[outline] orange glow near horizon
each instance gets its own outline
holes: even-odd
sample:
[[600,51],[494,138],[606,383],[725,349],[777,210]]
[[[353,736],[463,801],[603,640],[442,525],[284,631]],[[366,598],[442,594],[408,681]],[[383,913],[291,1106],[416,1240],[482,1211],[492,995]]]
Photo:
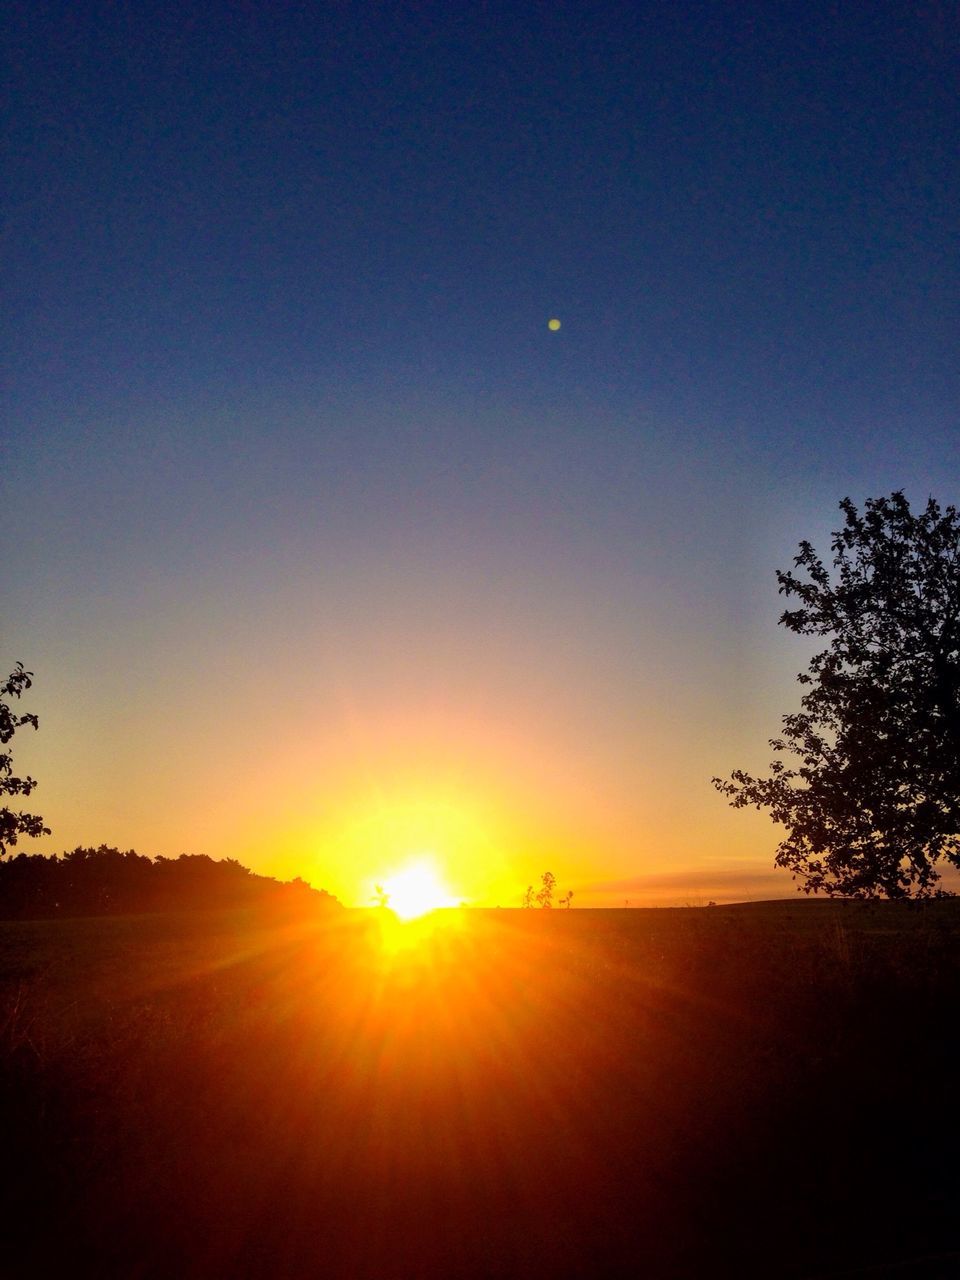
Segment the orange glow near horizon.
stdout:
[[[118,718],[109,735],[119,762],[116,771],[85,769],[83,789],[70,784],[70,767],[84,758],[82,735],[52,743],[41,733],[24,739],[24,771],[43,778],[40,810],[55,833],[37,850],[47,853],[104,842],[168,858],[186,852],[233,858],[256,872],[285,880],[300,877],[354,909],[374,906],[374,885],[384,885],[399,916],[464,901],[475,907],[519,907],[525,888],[549,869],[557,876],[559,894],[574,890],[574,907],[664,905],[793,895],[789,875],[770,869],[771,825],[764,815],[728,812],[707,784],[692,785],[718,768],[713,754],[693,752],[661,734],[655,755],[640,736],[590,737],[590,724],[559,703],[534,705],[530,690],[506,688],[481,703],[451,675],[449,692],[420,700],[365,687],[357,671],[351,698],[328,706],[316,690],[299,691],[303,708],[287,708],[254,786],[242,786],[244,732],[232,704],[221,708],[198,699],[201,728],[177,747],[166,724],[148,736],[150,768]],[[440,887],[384,884],[428,852]],[[671,789],[671,773],[688,783],[681,801]],[[178,795],[179,805],[158,806],[157,794]],[[352,685],[345,678],[330,682],[339,689]]]

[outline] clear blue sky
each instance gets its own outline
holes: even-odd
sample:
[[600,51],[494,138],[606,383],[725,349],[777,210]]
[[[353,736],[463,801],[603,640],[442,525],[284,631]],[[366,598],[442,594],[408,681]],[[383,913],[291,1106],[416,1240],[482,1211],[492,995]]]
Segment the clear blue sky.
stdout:
[[[102,840],[170,854],[186,847],[307,873],[348,896],[376,864],[370,841],[447,844],[448,874],[484,900],[539,866],[547,849],[586,898],[676,878],[712,894],[723,876],[768,871],[775,829],[727,811],[705,780],[738,765],[761,765],[803,655],[778,629],[774,574],[802,536],[823,541],[845,493],[858,500],[903,486],[914,500],[958,498],[958,14],[950,5],[705,4],[55,5],[9,4],[5,23],[3,653],[36,669],[44,726],[29,750],[57,847]],[[391,814],[370,838],[356,835],[364,803]],[[485,884],[476,864],[495,843],[504,866]]]

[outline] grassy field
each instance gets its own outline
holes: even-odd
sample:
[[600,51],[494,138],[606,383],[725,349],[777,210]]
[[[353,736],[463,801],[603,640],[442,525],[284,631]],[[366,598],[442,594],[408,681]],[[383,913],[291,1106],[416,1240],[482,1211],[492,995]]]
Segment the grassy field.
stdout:
[[458,911],[400,929],[377,913],[345,912],[324,924],[273,924],[250,915],[204,914],[0,924],[0,1045],[7,1223],[0,1245],[2,1274],[152,1277],[764,1276],[768,1277],[960,1275],[958,1137],[960,902],[853,904],[800,901],[702,909],[544,912]]

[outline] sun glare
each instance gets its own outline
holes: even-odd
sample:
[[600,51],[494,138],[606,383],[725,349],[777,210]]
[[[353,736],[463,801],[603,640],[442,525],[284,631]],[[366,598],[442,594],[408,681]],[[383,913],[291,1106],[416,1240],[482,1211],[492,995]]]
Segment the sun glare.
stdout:
[[441,881],[434,866],[429,861],[421,861],[404,868],[384,881],[383,888],[385,903],[402,920],[410,920],[439,908],[455,906],[455,901]]

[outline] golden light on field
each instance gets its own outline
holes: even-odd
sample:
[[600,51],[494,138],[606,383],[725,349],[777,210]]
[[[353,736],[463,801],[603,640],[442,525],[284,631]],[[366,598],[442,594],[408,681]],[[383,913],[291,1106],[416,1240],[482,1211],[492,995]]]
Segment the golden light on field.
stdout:
[[401,920],[410,920],[440,908],[455,906],[456,902],[442,882],[434,864],[431,859],[422,859],[403,868],[382,881],[383,901]]

